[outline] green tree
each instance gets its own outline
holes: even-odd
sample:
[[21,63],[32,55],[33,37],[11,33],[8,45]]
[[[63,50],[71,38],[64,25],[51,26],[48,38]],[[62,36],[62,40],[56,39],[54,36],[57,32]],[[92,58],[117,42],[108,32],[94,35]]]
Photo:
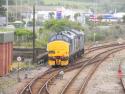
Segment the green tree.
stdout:
[[6,8],[2,6],[5,4],[5,0],[0,0],[0,16],[5,16],[6,14]]
[[75,13],[74,16],[75,21],[77,21],[77,19],[80,15],[80,13]]
[[8,0],[8,4],[10,5],[14,5],[16,3],[14,1],[16,0]]
[[[5,5],[6,5],[6,0],[0,0],[0,16],[5,16],[6,14],[6,8],[2,6]],[[10,5],[14,4],[14,0],[8,0],[8,4]]]
[[123,23],[125,23],[125,16],[123,16]]
[[1,7],[4,3],[5,5],[5,0],[0,0],[0,5]]
[[32,32],[30,30],[24,29],[16,29],[15,35],[18,36],[32,36]]
[[50,12],[49,15],[51,19],[53,19],[55,14],[54,12]]
[[70,15],[66,16],[64,18],[68,20],[70,19]]
[[50,31],[59,32],[65,30],[66,27],[72,28],[80,30],[84,30],[81,25],[82,24],[76,23],[78,22],[73,22],[66,19],[58,20],[53,19],[46,21],[44,25],[45,30],[46,29],[49,29]]
[[41,5],[44,5],[44,1],[39,1],[40,6]]

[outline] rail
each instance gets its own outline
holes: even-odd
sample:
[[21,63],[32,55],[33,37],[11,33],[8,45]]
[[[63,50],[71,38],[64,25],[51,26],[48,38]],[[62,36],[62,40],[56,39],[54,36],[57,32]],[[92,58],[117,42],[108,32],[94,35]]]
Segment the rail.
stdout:
[[[52,69],[48,71],[51,71],[51,72],[47,73],[49,72],[47,72],[46,71],[44,75],[41,75],[32,80],[19,94],[41,94],[41,93],[44,89],[44,92],[47,92],[45,94],[47,93],[48,94],[49,94],[48,88],[48,84],[51,80],[57,76],[59,71],[60,71],[60,69],[56,70],[56,72],[57,73],[53,73],[54,72],[54,70],[52,71]],[[80,68],[82,65],[82,67],[89,62],[90,64],[93,64],[94,60],[95,62],[99,61],[99,59],[95,60],[94,59],[94,58],[99,57],[101,56],[99,55],[103,54],[101,53],[97,55],[90,60],[85,60],[84,62],[82,61],[79,63],[77,63],[73,65],[69,65],[69,67],[63,69],[66,71],[69,71],[73,69]],[[35,93],[33,92],[33,88],[37,88],[35,87],[39,85],[37,83],[36,86],[32,86],[36,84],[34,83],[38,82],[36,81],[40,79],[43,80],[43,81]],[[124,46],[125,45],[119,45],[119,46],[117,45],[116,46],[116,47],[115,46],[112,46],[114,50],[114,47],[116,48],[117,48],[120,46]],[[43,77],[46,75],[49,74],[49,76],[48,78],[44,77],[46,78]],[[90,63],[91,60],[93,62]],[[52,76],[52,73],[54,74]],[[108,50],[107,52],[109,52]],[[102,52],[104,53],[106,52]]]

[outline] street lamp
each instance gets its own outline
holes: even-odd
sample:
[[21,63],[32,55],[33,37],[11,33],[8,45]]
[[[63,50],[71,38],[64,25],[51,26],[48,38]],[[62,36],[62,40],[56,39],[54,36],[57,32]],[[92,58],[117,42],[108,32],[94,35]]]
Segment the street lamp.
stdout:
[[6,0],[6,5],[7,9],[6,14],[6,26],[8,26],[8,0]]
[[16,21],[17,19],[17,8],[18,10],[17,5],[17,0],[16,1]]
[[22,19],[22,11],[23,13],[22,8],[22,0],[20,2],[21,6],[20,4],[21,8],[21,13],[20,11],[21,17],[21,21]]

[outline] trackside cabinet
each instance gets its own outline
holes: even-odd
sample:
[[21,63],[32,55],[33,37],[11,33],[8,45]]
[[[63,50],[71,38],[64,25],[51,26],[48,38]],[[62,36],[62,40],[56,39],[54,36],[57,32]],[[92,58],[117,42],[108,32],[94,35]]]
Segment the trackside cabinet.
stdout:
[[0,76],[4,76],[10,72],[12,62],[13,58],[12,52],[13,54],[12,50],[13,52],[13,46],[14,36],[14,32],[0,32]]

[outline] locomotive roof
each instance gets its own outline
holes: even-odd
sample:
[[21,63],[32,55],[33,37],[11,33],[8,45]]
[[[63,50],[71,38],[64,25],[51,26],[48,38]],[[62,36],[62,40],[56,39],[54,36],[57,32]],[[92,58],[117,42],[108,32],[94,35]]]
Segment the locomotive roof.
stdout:
[[[72,39],[75,39],[79,35],[79,36],[84,34],[83,32],[80,32],[74,29],[71,29],[71,30],[66,30],[66,31],[63,31],[56,34],[52,36],[51,38],[49,38],[49,42],[54,41],[54,40],[63,40],[69,42],[70,39],[72,40]],[[76,33],[74,33],[75,31]],[[72,31],[71,31],[72,30]],[[77,34],[76,34],[77,33]]]
[[62,31],[62,34],[66,36],[71,39],[73,39],[77,36],[75,34],[69,31]]
[[57,40],[63,40],[68,42],[69,41],[68,37],[61,34],[62,33],[58,33],[54,35],[49,39],[49,42]]
[[80,36],[82,35],[83,37],[84,34],[85,33],[78,30],[69,28],[70,27],[65,27],[65,30],[72,32],[76,34],[76,36],[79,35],[77,36],[81,35]]
[[72,32],[78,35],[84,35],[84,33],[74,29],[71,29],[71,33]]

